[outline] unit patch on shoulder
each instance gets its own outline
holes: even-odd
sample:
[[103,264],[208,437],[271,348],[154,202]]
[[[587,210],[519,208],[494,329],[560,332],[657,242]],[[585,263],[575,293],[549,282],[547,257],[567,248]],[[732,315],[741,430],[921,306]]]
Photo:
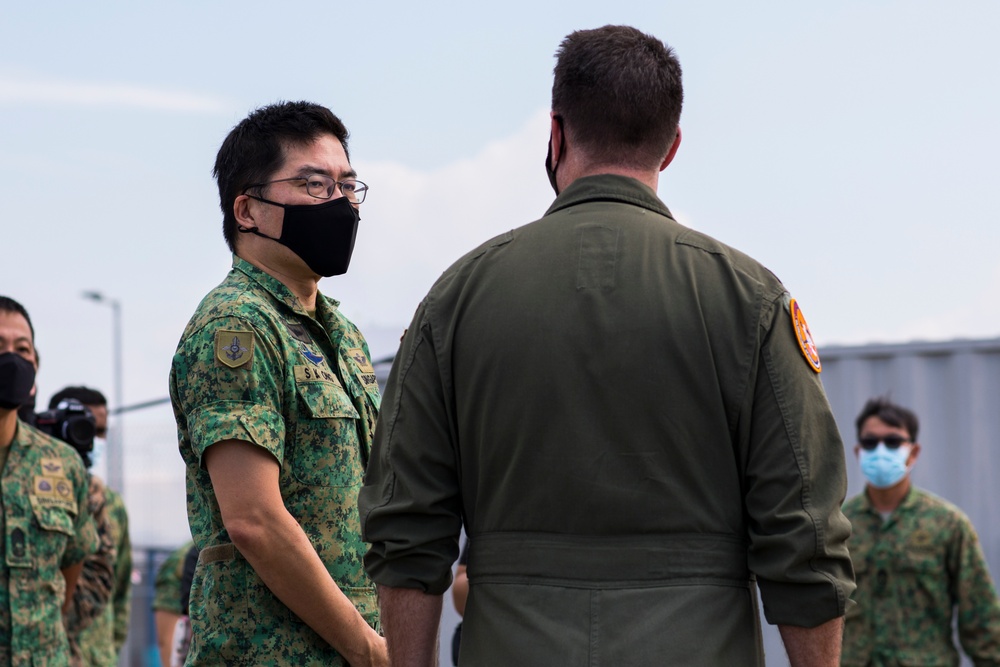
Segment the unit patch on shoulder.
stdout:
[[252,361],[255,341],[253,332],[242,330],[220,330],[215,332],[215,355],[217,360],[224,365],[231,368],[235,368],[245,365],[249,365]]
[[820,358],[812,336],[802,311],[795,299],[791,299],[789,305],[792,323],[799,347],[803,355],[806,359],[811,369],[817,373],[820,373],[822,369]]

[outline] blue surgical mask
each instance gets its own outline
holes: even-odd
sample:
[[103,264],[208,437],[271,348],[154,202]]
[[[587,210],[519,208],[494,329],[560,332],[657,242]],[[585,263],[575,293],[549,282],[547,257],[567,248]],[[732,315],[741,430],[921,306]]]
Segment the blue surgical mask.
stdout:
[[903,445],[893,449],[888,449],[881,441],[873,451],[860,450],[859,459],[860,467],[863,475],[871,486],[878,489],[890,488],[900,482],[908,473],[907,461],[911,452],[911,446]]
[[94,437],[93,448],[90,454],[91,463],[90,470],[104,470],[106,466],[106,442],[105,438]]

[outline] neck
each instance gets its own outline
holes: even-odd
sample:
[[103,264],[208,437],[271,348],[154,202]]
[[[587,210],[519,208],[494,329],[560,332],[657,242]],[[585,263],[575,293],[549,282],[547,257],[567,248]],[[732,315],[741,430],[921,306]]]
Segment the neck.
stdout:
[[892,512],[899,506],[906,496],[911,486],[909,474],[906,477],[894,486],[884,489],[875,488],[869,485],[866,486],[866,492],[870,501],[875,509],[880,512]]
[[589,176],[608,174],[618,175],[632,178],[648,186],[655,192],[658,187],[659,171],[655,169],[638,169],[616,164],[607,164],[596,162],[584,161],[574,158],[575,153],[571,150],[567,155],[567,161],[559,166],[560,170],[565,169],[564,173],[557,172],[561,182],[565,178],[565,183],[560,191],[577,179]]
[[0,447],[7,447],[12,444],[17,428],[17,409],[8,410],[4,409],[0,409]]
[[[310,311],[315,310],[319,277],[307,269],[303,272],[301,268],[302,261],[292,253],[292,261],[270,260],[265,260],[260,254],[244,251],[244,248],[240,248],[239,256],[285,285],[297,299],[305,310]],[[266,242],[266,238],[261,240]]]

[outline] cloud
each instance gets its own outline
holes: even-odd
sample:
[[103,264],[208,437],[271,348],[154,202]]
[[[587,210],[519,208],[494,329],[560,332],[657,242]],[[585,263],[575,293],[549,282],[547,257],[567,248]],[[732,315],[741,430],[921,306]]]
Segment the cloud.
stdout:
[[213,114],[226,113],[232,109],[233,105],[220,98],[181,91],[161,89],[123,84],[46,80],[0,74],[0,105],[12,106],[37,105],[103,108],[132,108],[171,112]]

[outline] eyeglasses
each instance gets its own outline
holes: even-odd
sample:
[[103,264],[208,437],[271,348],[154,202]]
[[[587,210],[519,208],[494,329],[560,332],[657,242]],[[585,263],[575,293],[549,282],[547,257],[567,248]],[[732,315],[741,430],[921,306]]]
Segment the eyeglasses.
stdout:
[[263,187],[270,184],[283,182],[304,181],[307,193],[314,198],[323,199],[330,199],[333,195],[338,185],[343,193],[353,204],[360,204],[364,202],[368,189],[367,184],[355,179],[346,179],[342,181],[337,181],[330,177],[322,174],[311,174],[307,176],[280,179],[258,184],[248,185],[244,191],[253,188]]
[[861,448],[867,451],[871,451],[875,449],[880,442],[884,442],[887,448],[891,450],[895,450],[904,444],[912,442],[909,439],[898,435],[888,435],[881,438],[873,437],[868,437],[860,438],[859,443]]

